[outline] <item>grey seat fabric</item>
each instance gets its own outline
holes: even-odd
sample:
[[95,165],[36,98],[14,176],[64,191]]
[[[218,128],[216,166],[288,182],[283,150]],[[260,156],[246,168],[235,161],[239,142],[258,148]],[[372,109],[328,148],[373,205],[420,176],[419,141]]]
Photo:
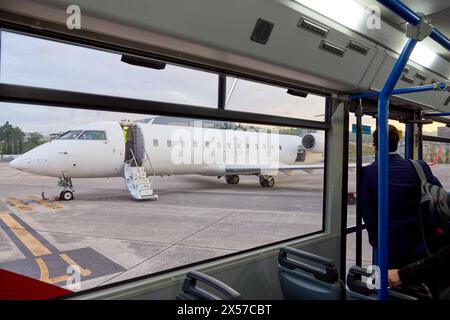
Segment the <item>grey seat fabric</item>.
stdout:
[[[285,299],[292,300],[341,300],[344,296],[344,288],[342,283],[338,278],[338,273],[333,261],[310,253],[289,247],[284,247],[280,249],[278,258],[279,266],[279,277],[281,286]],[[288,255],[304,260],[302,261],[288,258]]]
[[279,276],[281,285],[285,299],[292,300],[341,300],[343,295],[342,293],[343,289],[341,282],[329,283],[319,280],[305,273],[294,270],[290,270],[281,266],[279,269]]

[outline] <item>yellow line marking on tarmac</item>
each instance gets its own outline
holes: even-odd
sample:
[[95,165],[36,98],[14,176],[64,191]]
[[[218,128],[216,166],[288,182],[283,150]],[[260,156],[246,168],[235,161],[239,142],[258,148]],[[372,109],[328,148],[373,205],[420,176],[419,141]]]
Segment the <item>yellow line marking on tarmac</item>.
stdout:
[[24,203],[18,199],[13,197],[8,197],[10,198],[6,198],[7,205],[8,204],[12,206],[16,209],[21,212],[31,211],[35,211],[35,209],[33,206]]
[[[35,258],[36,262],[38,265],[40,272],[40,281],[47,282],[45,283],[53,284],[61,282],[66,281],[68,280],[70,276],[68,275],[64,275],[56,277],[51,278],[49,272],[48,268],[45,262],[42,258]],[[86,277],[92,274],[92,272],[88,269],[84,269],[66,254],[60,254],[60,257],[69,265],[77,268],[82,276]]]
[[58,282],[66,281],[69,277],[69,275],[65,275],[57,277],[51,278],[50,279],[48,267],[42,258],[37,258],[35,259],[39,267],[40,271],[40,281],[42,281],[51,284],[60,283]]
[[65,261],[71,266],[73,267],[77,267],[80,271],[81,275],[85,277],[89,276],[93,273],[88,269],[84,269],[66,254],[60,254],[60,257]]
[[0,218],[14,233],[21,241],[30,251],[34,256],[41,256],[53,253],[39,241],[14,219],[10,214],[6,213],[0,213]]
[[46,200],[42,199],[43,198],[35,195],[28,195],[27,197],[50,209],[60,209],[64,208],[64,206],[60,204],[55,203],[51,203]]

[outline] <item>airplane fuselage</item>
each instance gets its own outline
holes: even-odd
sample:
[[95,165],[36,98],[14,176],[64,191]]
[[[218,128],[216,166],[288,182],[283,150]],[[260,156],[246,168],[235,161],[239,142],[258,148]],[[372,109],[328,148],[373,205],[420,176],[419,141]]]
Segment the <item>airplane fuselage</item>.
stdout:
[[45,176],[73,178],[92,178],[119,177],[123,175],[124,161],[133,161],[126,149],[130,148],[135,156],[145,168],[148,173],[162,176],[172,175],[197,174],[211,176],[222,176],[228,174],[227,168],[270,168],[282,165],[316,163],[323,160],[323,153],[305,152],[305,156],[299,160],[298,151],[302,142],[301,137],[292,135],[236,130],[174,126],[145,123],[134,123],[127,125],[133,132],[131,142],[124,134],[124,125],[119,122],[98,122],[81,126],[70,131],[79,136],[74,138],[59,138],[46,143],[24,154],[11,162],[11,166],[24,171]]

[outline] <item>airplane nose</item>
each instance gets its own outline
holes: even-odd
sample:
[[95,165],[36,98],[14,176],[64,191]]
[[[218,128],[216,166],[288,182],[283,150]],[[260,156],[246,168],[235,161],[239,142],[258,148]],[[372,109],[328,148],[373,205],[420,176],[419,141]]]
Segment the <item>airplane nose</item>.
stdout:
[[19,156],[19,157],[10,162],[9,165],[11,167],[18,170],[26,170],[31,164],[31,160],[28,158],[24,158],[26,157]]

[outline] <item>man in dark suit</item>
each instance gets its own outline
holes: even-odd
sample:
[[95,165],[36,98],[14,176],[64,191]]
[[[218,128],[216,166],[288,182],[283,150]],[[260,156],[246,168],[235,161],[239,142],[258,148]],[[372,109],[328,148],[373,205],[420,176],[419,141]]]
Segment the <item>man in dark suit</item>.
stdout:
[[[419,177],[410,161],[403,158],[396,152],[400,138],[398,130],[393,126],[389,124],[389,223],[389,269],[395,269],[400,268],[410,263],[423,258],[426,254],[419,215],[421,194]],[[375,162],[363,168],[361,186],[362,215],[366,225],[371,245],[377,247],[377,216],[378,208],[377,204],[378,186],[378,166],[376,158]],[[436,185],[441,186],[440,182],[432,173],[426,162],[420,161],[429,182]],[[377,130],[374,131],[373,136],[375,151],[377,154]]]

